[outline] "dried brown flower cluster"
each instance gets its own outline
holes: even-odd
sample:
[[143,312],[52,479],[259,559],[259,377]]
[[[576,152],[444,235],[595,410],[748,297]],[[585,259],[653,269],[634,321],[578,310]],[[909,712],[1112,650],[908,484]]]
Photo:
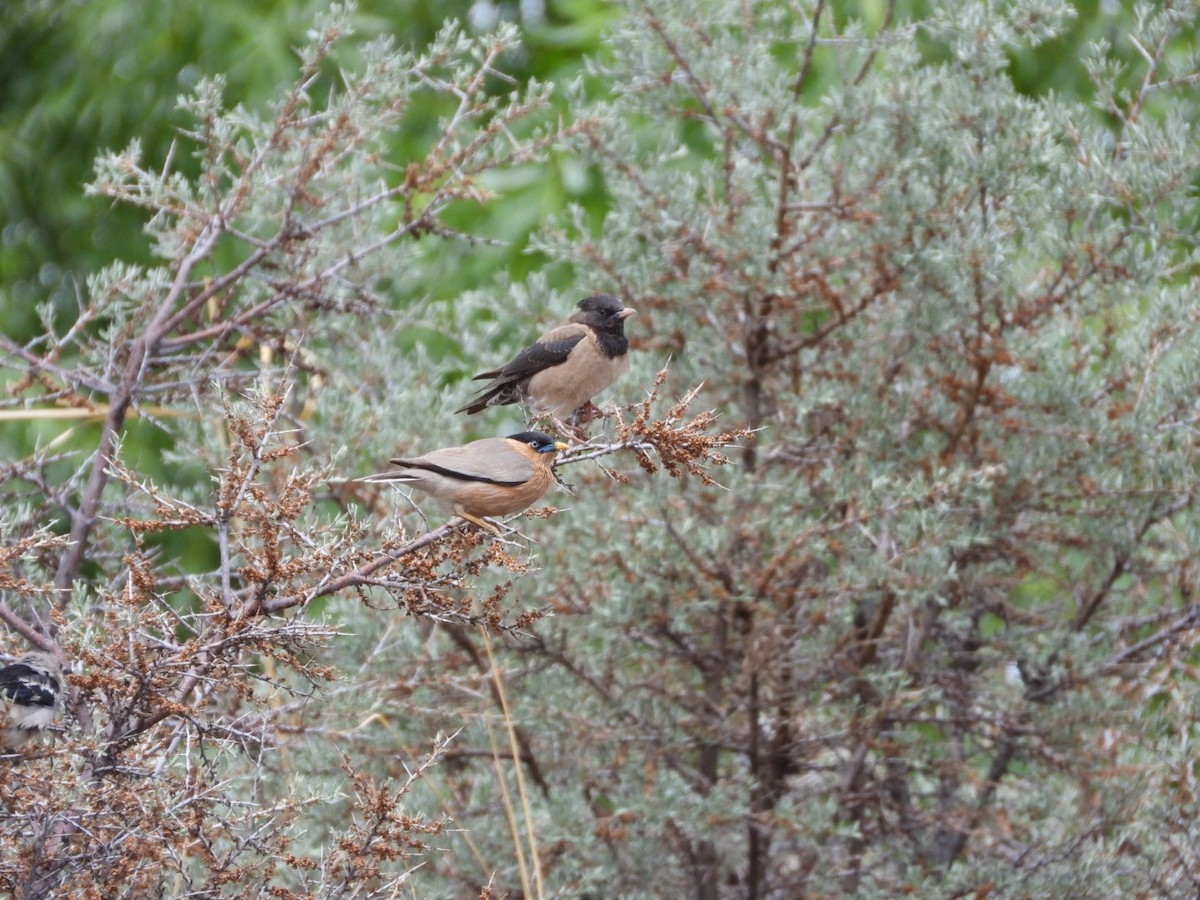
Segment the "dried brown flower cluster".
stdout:
[[[716,483],[707,470],[708,465],[726,465],[730,461],[720,450],[739,443],[752,436],[752,432],[745,429],[735,429],[714,433],[710,431],[719,415],[713,411],[701,412],[688,419],[689,408],[701,389],[698,385],[672,403],[666,412],[656,419],[650,410],[659,398],[659,389],[666,381],[668,371],[665,367],[657,373],[651,393],[640,405],[632,422],[620,422],[617,429],[619,440],[636,448],[647,444],[654,449],[660,463],[673,478],[680,478],[687,474],[699,477],[704,484],[711,485]],[[637,461],[651,475],[658,470],[651,456],[640,450]]]
[[[663,468],[675,479],[689,475],[699,478],[704,485],[717,485],[708,467],[728,465],[729,461],[723,450],[744,442],[753,436],[753,431],[738,428],[721,432],[711,430],[719,415],[713,411],[705,411],[689,417],[690,407],[700,392],[700,386],[694,387],[670,405],[666,411],[656,415],[655,408],[660,399],[660,389],[668,377],[668,370],[665,366],[656,374],[653,386],[646,399],[632,408],[635,417],[627,423],[624,409],[615,409],[617,441],[611,442],[585,442],[561,454],[560,465],[596,460],[621,451],[632,451],[640,467],[651,475]],[[619,482],[628,482],[628,477],[605,467],[606,473]]]

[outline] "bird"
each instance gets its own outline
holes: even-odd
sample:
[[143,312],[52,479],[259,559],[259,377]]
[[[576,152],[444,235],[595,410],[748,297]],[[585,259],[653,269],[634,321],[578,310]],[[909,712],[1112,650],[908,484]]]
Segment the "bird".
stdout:
[[491,379],[471,402],[457,409],[458,413],[475,414],[490,406],[528,401],[536,413],[566,419],[583,407],[628,369],[628,340],[624,332],[624,320],[637,312],[612,295],[600,294],[585,298],[578,303],[578,311],[567,320],[551,329],[502,367],[478,374],[472,380]]
[[19,657],[12,663],[0,669],[0,750],[7,752],[15,750],[46,728],[54,719],[61,704],[64,685],[61,663],[55,655],[43,652],[29,652]]
[[414,458],[394,458],[388,463],[401,469],[370,476],[365,480],[375,482],[402,482],[433,496],[446,510],[498,535],[501,531],[491,523],[485,521],[485,517],[509,515],[526,509],[547,492],[554,480],[552,465],[554,454],[569,446],[544,433],[529,431],[502,437],[477,440],[462,446],[438,449]]

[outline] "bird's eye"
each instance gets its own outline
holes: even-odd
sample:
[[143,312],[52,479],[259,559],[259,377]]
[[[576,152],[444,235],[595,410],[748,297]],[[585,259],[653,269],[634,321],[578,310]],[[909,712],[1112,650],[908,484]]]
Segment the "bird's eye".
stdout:
[[537,440],[527,442],[531,448],[536,450],[540,449],[540,444]]

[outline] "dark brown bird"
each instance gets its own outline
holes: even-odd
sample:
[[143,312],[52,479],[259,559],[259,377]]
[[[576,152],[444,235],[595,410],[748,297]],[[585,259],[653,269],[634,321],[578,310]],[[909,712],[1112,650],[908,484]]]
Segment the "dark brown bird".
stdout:
[[566,419],[606,388],[628,369],[628,340],[624,333],[624,320],[636,311],[624,306],[616,297],[602,294],[585,298],[578,303],[578,311],[565,322],[547,332],[503,367],[476,375],[473,380],[492,379],[471,402],[455,412],[477,413],[489,406],[510,404],[520,401],[529,402],[535,413]]
[[508,515],[526,509],[545,494],[553,482],[552,464],[555,453],[568,446],[541,432],[523,432],[506,437],[477,440],[464,446],[439,449],[412,459],[399,458],[388,461],[402,470],[369,476],[368,481],[395,481],[405,483],[436,498],[445,510],[498,534],[500,530],[483,517]]
[[41,652],[29,652],[18,658],[15,662],[0,669],[0,751],[9,752],[19,747],[38,734],[54,720],[61,702],[63,691],[63,676],[60,661],[52,654]]

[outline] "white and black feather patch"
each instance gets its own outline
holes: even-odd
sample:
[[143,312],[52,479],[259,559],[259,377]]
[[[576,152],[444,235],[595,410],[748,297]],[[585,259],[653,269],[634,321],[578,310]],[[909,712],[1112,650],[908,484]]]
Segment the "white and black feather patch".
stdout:
[[57,702],[61,687],[59,680],[51,674],[42,672],[22,663],[16,663],[0,669],[0,696],[12,703],[23,706],[32,706],[53,707]]

